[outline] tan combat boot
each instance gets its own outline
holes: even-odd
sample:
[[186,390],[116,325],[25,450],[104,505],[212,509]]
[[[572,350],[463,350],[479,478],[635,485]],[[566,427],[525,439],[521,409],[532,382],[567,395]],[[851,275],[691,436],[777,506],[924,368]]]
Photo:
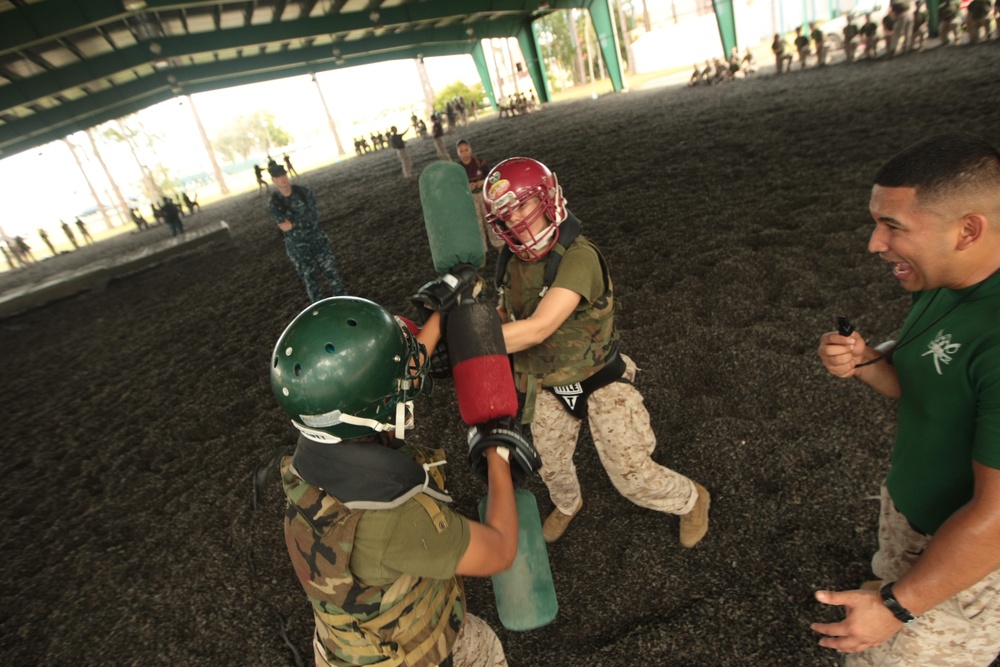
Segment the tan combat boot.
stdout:
[[557,508],[552,511],[543,524],[542,531],[545,542],[549,543],[554,542],[560,538],[565,531],[571,521],[579,512],[582,507],[582,500],[576,510],[571,514],[566,514]]
[[698,495],[695,505],[690,512],[680,516],[680,541],[682,546],[686,548],[692,548],[705,536],[709,527],[709,520],[708,515],[710,503],[710,494],[703,486],[695,482],[694,484]]

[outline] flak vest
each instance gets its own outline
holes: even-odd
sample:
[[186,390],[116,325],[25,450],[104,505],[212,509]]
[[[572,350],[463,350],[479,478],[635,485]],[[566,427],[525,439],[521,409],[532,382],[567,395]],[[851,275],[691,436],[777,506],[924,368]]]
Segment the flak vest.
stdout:
[[[514,354],[514,370],[517,389],[526,395],[522,423],[529,423],[533,417],[535,400],[539,387],[557,387],[584,381],[600,371],[616,348],[617,334],[614,325],[614,301],[611,279],[602,255],[589,239],[581,235],[576,238],[565,251],[577,245],[589,246],[597,254],[603,274],[605,293],[592,304],[583,304],[571,313],[555,333],[538,345]],[[506,275],[502,286],[507,312],[518,319],[526,319],[534,313],[542,299],[546,262],[511,261],[506,268]]]
[[[373,664],[383,667],[434,667],[448,660],[465,616],[464,592],[460,576],[444,580],[403,575],[387,588],[365,585],[353,577],[349,567],[357,525],[365,510],[351,510],[335,498],[300,478],[293,469],[291,456],[282,461],[282,481],[288,501],[284,521],[286,544],[297,576],[312,603],[318,641],[323,647],[327,664],[332,667]],[[437,507],[429,497],[419,494],[415,497],[433,517]]]

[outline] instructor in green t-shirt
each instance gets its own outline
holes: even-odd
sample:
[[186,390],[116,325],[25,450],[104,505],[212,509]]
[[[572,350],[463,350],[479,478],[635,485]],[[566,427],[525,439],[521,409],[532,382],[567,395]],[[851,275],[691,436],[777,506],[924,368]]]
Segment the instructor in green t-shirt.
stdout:
[[892,274],[912,296],[912,306],[896,341],[873,349],[845,322],[841,331],[822,335],[818,353],[828,371],[836,377],[858,378],[881,394],[898,399],[898,424],[890,469],[883,485],[878,550],[871,563],[878,580],[862,585],[861,590],[816,593],[819,602],[843,607],[847,617],[841,622],[811,626],[825,636],[819,644],[849,654],[845,665],[884,665],[987,666],[1000,653],[1000,151],[974,134],[951,133],[924,139],[893,158],[877,172],[869,206],[876,225],[867,248],[891,264]]

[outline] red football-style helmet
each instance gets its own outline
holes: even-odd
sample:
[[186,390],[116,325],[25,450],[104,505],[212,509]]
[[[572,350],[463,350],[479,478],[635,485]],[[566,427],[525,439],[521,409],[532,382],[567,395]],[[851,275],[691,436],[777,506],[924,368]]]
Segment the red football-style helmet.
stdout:
[[[487,174],[484,190],[484,200],[487,222],[517,256],[526,261],[535,261],[544,257],[558,240],[559,226],[566,218],[566,201],[558,184],[556,175],[543,164],[531,158],[516,157],[502,161]],[[540,202],[521,221],[509,226],[513,212],[533,198],[537,198]],[[551,224],[533,233],[530,228],[543,214]]]

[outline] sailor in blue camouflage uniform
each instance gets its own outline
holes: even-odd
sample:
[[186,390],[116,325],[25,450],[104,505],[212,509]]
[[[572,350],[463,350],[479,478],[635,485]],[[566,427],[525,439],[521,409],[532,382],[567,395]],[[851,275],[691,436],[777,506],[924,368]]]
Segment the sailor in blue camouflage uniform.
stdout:
[[[268,211],[283,235],[287,253],[298,274],[303,281],[310,299],[313,303],[330,296],[345,296],[349,293],[341,282],[330,240],[319,226],[316,200],[310,189],[299,185],[291,185],[285,168],[275,163],[268,170],[278,191],[269,198]],[[323,286],[320,275],[327,281],[328,289]]]

